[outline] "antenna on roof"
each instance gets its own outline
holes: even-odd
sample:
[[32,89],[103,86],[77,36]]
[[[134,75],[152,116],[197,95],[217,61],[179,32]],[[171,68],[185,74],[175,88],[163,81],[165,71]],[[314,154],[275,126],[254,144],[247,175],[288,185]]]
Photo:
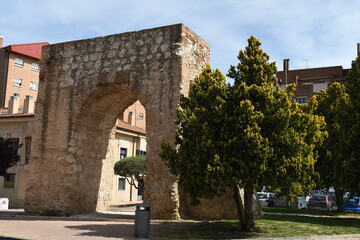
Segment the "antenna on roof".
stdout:
[[308,68],[308,60],[303,60],[306,61],[306,68]]

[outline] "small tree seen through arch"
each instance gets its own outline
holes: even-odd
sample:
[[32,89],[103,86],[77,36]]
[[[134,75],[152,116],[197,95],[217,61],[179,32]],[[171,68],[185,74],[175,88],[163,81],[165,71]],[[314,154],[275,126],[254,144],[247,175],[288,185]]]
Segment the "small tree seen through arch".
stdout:
[[140,191],[143,192],[144,188],[144,185],[142,179],[146,172],[145,162],[146,156],[132,156],[134,157],[129,157],[122,159],[115,163],[114,169],[114,173],[121,176],[125,177],[128,183],[133,186]]

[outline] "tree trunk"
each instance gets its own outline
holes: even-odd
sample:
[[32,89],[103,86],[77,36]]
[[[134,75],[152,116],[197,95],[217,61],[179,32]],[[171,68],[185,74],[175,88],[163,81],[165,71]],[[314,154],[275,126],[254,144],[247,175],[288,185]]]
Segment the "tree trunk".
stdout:
[[248,232],[252,232],[255,225],[253,214],[253,199],[254,189],[252,188],[250,189],[246,189],[244,190],[245,214],[245,231]]
[[344,190],[341,188],[335,188],[336,203],[337,209],[336,211],[339,212],[343,212],[343,202],[344,202],[343,198],[344,194]]
[[245,211],[242,199],[241,198],[240,190],[238,186],[235,186],[233,190],[234,190],[234,192],[233,196],[237,211],[238,215],[239,223],[240,227],[240,231],[246,231],[245,216]]
[[130,191],[130,202],[132,202],[133,201],[132,196],[134,182],[133,178],[131,178]]

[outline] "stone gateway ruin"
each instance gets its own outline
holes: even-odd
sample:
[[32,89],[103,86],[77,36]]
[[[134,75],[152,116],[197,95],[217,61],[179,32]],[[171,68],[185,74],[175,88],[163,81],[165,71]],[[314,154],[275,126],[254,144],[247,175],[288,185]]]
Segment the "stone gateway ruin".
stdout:
[[176,181],[158,155],[161,141],[173,142],[176,130],[174,121],[176,108],[181,94],[188,94],[190,82],[205,66],[209,61],[210,53],[209,45],[184,25],[178,24],[163,27],[96,38],[50,45],[43,48],[39,89],[35,112],[36,117],[33,137],[32,156],[29,168],[29,179],[26,193],[25,210],[30,213],[42,213],[48,211],[54,211],[70,214],[92,212],[96,210],[103,210],[111,198],[110,187],[111,181],[99,181],[105,176],[113,172],[114,157],[109,146],[109,137],[116,120],[127,107],[138,100],[145,106],[147,118],[147,169],[145,197],[147,203],[152,206],[152,218],[179,219],[179,196]]

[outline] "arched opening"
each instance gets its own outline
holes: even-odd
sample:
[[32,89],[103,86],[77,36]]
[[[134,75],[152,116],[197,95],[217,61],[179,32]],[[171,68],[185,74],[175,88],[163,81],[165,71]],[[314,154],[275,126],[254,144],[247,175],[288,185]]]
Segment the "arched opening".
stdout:
[[137,101],[137,96],[127,89],[119,84],[113,83],[98,88],[83,104],[79,113],[76,126],[74,126],[74,139],[73,146],[69,146],[70,150],[72,148],[78,149],[74,152],[74,159],[78,159],[73,164],[74,169],[77,169],[78,175],[73,176],[76,188],[73,192],[75,198],[79,204],[73,205],[75,211],[86,212],[93,211],[97,208],[99,210],[106,210],[115,197],[113,192],[114,186],[113,178],[114,174],[113,167],[115,162],[120,159],[121,150],[127,149],[125,155],[135,155],[134,149],[128,149],[123,146],[119,150],[119,141],[117,138],[117,122],[123,120],[122,116],[127,108]]
[[[110,137],[108,151],[114,151],[115,164],[120,164],[125,162],[125,159],[137,157],[137,159],[142,158],[146,159],[147,150],[146,131],[146,110],[139,100],[138,100],[127,108],[120,116],[117,120],[114,129],[114,137]],[[128,167],[119,168],[118,171],[125,171],[125,174],[119,174],[115,172],[115,176],[113,176],[112,199],[110,205],[110,209],[116,209],[125,204],[130,204],[141,203],[144,198],[143,193],[144,182],[146,175],[142,173],[129,176],[126,172],[129,170],[140,170],[137,168],[131,168],[130,165],[125,165]],[[106,173],[102,173],[101,183],[102,182],[107,180],[102,176]],[[101,199],[98,200],[98,209],[100,209],[100,205]],[[109,206],[105,206],[105,210],[109,210]],[[99,199],[101,196],[100,191],[99,193]],[[115,141],[112,144],[111,141]]]
[[152,217],[171,219],[179,218],[179,198],[175,179],[159,156],[161,140],[173,141],[176,132],[175,119],[175,110],[181,94],[186,94],[191,80],[201,71],[209,59],[209,45],[184,25],[179,24],[163,27],[84,40],[51,45],[44,47],[42,60],[39,90],[35,111],[35,119],[32,149],[32,157],[29,167],[29,179],[26,193],[25,210],[30,213],[39,213],[49,210],[68,213],[93,212],[97,207],[102,209],[111,197],[106,188],[113,183],[100,181],[105,170],[113,171],[114,152],[110,151],[112,143],[111,136],[116,120],[125,109],[137,100],[141,101],[146,110],[147,161],[146,162],[147,172],[144,195],[147,203],[152,205]]

